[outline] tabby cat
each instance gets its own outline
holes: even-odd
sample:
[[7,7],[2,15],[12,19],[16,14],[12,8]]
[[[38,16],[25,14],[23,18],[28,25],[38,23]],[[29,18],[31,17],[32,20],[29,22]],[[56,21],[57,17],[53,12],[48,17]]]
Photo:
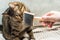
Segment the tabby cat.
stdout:
[[23,23],[23,15],[24,11],[30,12],[30,11],[23,3],[19,2],[10,2],[9,4],[9,8],[5,9],[7,10],[1,15],[3,15],[2,18],[3,30],[3,35],[6,40],[23,40],[25,38],[24,35],[26,32],[29,36],[29,39],[28,40],[34,39],[33,32],[32,33],[32,29],[33,28],[29,27],[26,28]]

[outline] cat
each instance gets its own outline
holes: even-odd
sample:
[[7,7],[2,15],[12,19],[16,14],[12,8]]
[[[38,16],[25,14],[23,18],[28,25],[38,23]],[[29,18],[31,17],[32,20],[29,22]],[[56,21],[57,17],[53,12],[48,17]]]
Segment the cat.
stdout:
[[23,40],[25,38],[24,35],[26,32],[29,36],[29,40],[34,39],[33,32],[32,31],[32,27],[27,27],[26,29],[23,23],[23,15],[24,11],[30,12],[30,10],[21,2],[10,2],[9,4],[9,8],[6,9],[2,15],[3,15],[2,18],[3,30],[3,35],[6,40]]

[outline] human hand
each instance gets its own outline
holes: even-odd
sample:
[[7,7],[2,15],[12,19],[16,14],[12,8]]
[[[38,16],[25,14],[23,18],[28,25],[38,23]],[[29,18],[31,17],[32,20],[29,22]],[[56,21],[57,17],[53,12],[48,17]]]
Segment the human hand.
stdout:
[[52,27],[52,25],[56,22],[60,22],[60,13],[59,15],[60,12],[56,11],[52,11],[48,12],[40,18],[40,21],[44,27],[45,26]]

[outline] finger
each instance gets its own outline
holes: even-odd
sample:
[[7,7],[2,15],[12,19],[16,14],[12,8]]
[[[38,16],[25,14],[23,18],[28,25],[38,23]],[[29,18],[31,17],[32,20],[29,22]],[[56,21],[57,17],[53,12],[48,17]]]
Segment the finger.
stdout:
[[54,15],[54,13],[49,13],[45,16],[50,16]]
[[45,21],[46,26],[50,25],[50,21]]
[[44,16],[46,17],[41,17],[39,21],[40,22],[50,21],[54,21],[56,19],[50,16]]
[[52,28],[52,27],[54,23],[55,22],[50,22],[50,24],[48,24],[48,27],[51,28]]
[[47,16],[51,16],[55,14],[53,13],[47,12],[49,13],[45,13],[42,17]]
[[56,21],[55,18],[51,17],[45,17],[47,18],[43,18],[42,21],[46,21],[55,22]]

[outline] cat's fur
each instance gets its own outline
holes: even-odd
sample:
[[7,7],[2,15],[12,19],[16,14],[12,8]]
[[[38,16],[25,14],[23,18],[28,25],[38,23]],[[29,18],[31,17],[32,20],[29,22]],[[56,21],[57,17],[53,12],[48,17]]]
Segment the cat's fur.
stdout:
[[28,10],[28,9],[23,3],[17,2],[12,2],[8,4],[12,4],[16,7],[19,7],[17,9],[9,7],[10,8],[6,8],[8,9],[2,14],[3,16],[2,15],[3,19],[2,17],[3,30],[3,36],[4,36],[6,40],[23,40],[24,36],[23,36],[26,32],[28,34],[30,39],[34,38],[32,30],[32,28],[30,27],[25,28],[24,24],[23,23],[23,12],[25,11],[30,12],[30,10]]

